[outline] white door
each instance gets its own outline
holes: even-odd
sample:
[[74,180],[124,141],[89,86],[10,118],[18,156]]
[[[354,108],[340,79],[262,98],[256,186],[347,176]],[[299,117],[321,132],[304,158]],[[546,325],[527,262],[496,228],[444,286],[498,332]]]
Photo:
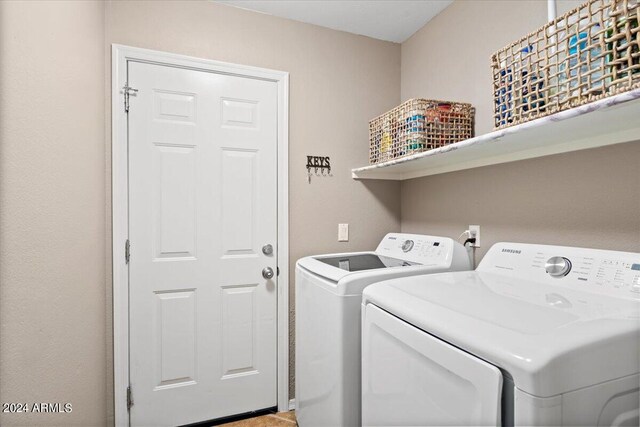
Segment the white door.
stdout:
[[501,426],[501,406],[502,374],[498,368],[455,347],[370,304],[363,308],[362,337],[362,426]]
[[[144,63],[128,62],[128,83],[139,91],[132,97],[129,115],[129,232],[131,244],[130,273],[130,378],[134,403],[130,413],[131,426],[181,425],[275,406],[277,397],[276,370],[276,278],[265,280],[261,271],[267,267],[276,272],[277,178],[277,86],[275,82]],[[263,254],[262,247],[273,244],[273,254]]]

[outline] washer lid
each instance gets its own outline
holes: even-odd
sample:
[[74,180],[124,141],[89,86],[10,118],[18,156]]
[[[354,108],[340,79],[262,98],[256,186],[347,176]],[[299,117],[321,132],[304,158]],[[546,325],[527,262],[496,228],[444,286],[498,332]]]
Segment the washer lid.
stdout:
[[370,286],[364,290],[364,304],[373,304],[427,332],[503,369],[513,376],[516,387],[533,395],[546,397],[640,372],[640,304],[637,300],[614,297],[559,285],[552,281],[516,277],[512,269],[507,275],[492,271],[460,272],[393,279]]
[[418,264],[412,262],[380,255],[367,253],[368,254],[347,254],[340,256],[320,256],[314,257],[316,260],[348,272],[362,271],[385,268],[398,267],[404,267]]
[[[352,265],[359,266],[365,263],[363,260],[378,256],[375,252],[354,252],[352,253],[343,253],[315,256],[311,256],[299,259],[297,263],[300,266],[314,274],[328,279],[333,282],[337,282],[353,272],[347,266],[351,267],[351,260],[359,260]],[[372,266],[358,270],[359,271],[373,270],[379,268],[385,268],[384,264],[382,267]]]

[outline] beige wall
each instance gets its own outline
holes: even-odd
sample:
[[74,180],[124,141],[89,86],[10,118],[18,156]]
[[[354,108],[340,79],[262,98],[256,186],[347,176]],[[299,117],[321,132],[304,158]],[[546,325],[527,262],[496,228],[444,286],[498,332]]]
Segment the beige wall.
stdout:
[[640,181],[638,167],[640,160],[640,144],[635,142],[551,156],[405,181],[402,186],[402,230],[406,232],[436,233],[455,238],[471,224],[481,224],[482,247],[477,252],[476,261],[480,260],[493,243],[505,241],[540,243],[640,252]]
[[[293,329],[294,263],[301,257],[316,253],[370,249],[375,246],[386,232],[399,229],[399,182],[358,182],[351,179],[349,169],[368,163],[368,120],[398,104],[400,89],[400,45],[243,10],[210,2],[172,1],[117,1],[107,3],[106,44],[116,43],[286,71],[290,73],[290,294],[291,325]],[[306,179],[306,155],[331,155],[333,178],[313,178],[310,185]],[[350,223],[350,242],[337,243],[337,223]],[[291,341],[291,356],[295,344]],[[291,359],[291,379],[294,367]],[[293,382],[290,386],[293,398]]]
[[[640,143],[629,143],[621,145],[583,151],[405,181],[401,186],[401,219],[403,231],[440,234],[456,238],[470,224],[481,224],[482,247],[476,252],[478,262],[494,242],[512,241],[570,245],[640,252],[640,174],[637,167],[640,162]],[[492,109],[490,59],[492,53],[546,22],[546,1],[456,1],[402,45],[402,67],[401,96],[403,100],[415,97],[437,98],[470,102],[476,107],[476,135],[492,131]],[[563,13],[581,3],[574,1],[560,1],[557,12]]]
[[107,390],[105,299],[105,210],[104,75],[104,6],[97,2],[0,2],[0,338],[0,402],[29,402],[73,403],[72,414],[0,414],[0,425],[99,425],[105,422]]

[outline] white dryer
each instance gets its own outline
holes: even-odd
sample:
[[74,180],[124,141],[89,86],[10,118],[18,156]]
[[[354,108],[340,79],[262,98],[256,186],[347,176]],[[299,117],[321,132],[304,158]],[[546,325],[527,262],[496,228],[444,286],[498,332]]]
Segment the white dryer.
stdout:
[[363,289],[372,283],[391,278],[448,271],[467,270],[471,268],[469,256],[463,246],[450,238],[408,234],[390,233],[383,238],[375,251],[321,255],[303,258],[298,261],[296,267],[296,339],[295,374],[296,418],[301,427],[317,426],[322,427],[360,426],[360,382],[361,357],[360,348],[360,310]]
[[363,426],[493,425],[514,426],[548,425],[613,426],[637,426],[639,422],[640,354],[640,254],[564,247],[499,242],[492,247],[475,271],[395,279],[372,285],[363,292],[362,370]]

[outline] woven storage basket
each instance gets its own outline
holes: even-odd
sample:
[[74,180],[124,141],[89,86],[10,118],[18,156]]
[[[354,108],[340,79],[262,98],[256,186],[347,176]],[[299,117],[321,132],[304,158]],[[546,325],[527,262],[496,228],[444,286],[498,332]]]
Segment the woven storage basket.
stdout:
[[538,118],[640,87],[640,0],[591,0],[492,55],[492,69],[494,84],[494,127],[499,129]]
[[382,115],[370,121],[369,126],[370,156],[370,163],[373,164],[399,158],[446,145],[469,138],[473,136],[475,110],[470,104],[444,101],[421,99],[411,99]]

